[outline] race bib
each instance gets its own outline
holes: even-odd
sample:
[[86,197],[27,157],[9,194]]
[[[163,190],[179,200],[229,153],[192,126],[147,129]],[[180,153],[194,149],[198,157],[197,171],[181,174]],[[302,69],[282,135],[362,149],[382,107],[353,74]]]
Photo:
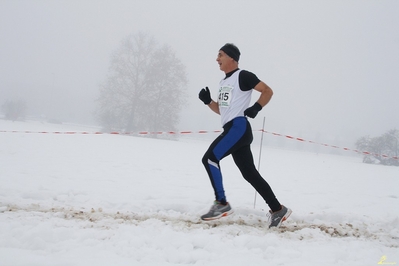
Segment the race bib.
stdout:
[[231,92],[234,88],[235,87],[227,86],[222,86],[224,87],[220,87],[219,91],[219,95],[218,100],[219,107],[228,107],[230,106],[231,98]]

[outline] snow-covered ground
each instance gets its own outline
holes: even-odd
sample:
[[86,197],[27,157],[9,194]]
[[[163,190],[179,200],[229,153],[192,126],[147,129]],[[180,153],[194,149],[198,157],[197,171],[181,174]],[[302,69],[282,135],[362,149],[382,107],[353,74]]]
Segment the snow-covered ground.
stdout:
[[[58,266],[81,265],[263,265],[376,265],[380,263],[399,263],[399,168],[363,164],[360,157],[310,153],[277,149],[264,146],[262,151],[261,172],[271,185],[280,201],[292,209],[293,213],[280,229],[267,229],[266,204],[257,195],[254,209],[254,189],[241,177],[230,156],[222,162],[226,194],[235,212],[232,216],[213,222],[201,222],[199,216],[208,210],[213,200],[213,192],[200,159],[210,143],[209,136],[205,139],[199,135],[177,141],[104,134],[69,134],[11,133],[10,130],[55,131],[96,131],[95,129],[69,125],[57,125],[34,122],[13,122],[0,120],[0,135],[0,266],[45,265]],[[253,145],[254,155],[257,159],[259,146]],[[256,131],[255,138],[262,134]]]

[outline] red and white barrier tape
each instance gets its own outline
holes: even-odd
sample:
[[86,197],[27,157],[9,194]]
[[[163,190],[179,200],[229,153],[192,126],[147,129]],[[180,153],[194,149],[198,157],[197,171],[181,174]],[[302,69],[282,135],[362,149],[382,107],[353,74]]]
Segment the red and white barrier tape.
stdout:
[[14,130],[12,131],[0,130],[0,133],[24,133],[31,134],[29,133],[38,134],[66,134],[70,135],[75,134],[79,135],[80,134],[92,134],[99,135],[103,134],[120,135],[164,135],[193,134],[197,133],[201,134],[212,133],[218,133],[222,132],[221,130],[205,131],[206,130],[194,131],[162,131],[152,132],[148,131],[130,132],[116,132],[118,131],[111,132],[105,133],[107,132],[100,132],[78,131],[18,131]]
[[[199,134],[218,133],[223,132],[220,130],[215,130],[207,131],[209,130],[189,131],[164,131],[152,132],[148,131],[130,132],[117,132],[117,131],[106,133],[102,132],[76,131],[15,131],[17,130],[10,131],[4,130],[0,130],[0,133],[17,133],[52,134],[63,134],[70,135],[77,134],[75,135],[82,134],[86,135],[90,134],[99,135],[105,134],[118,135],[178,135],[195,134]],[[340,149],[347,151],[352,151],[364,155],[371,155],[386,158],[390,158],[395,160],[399,160],[399,156],[390,156],[383,154],[376,154],[371,152],[365,151],[361,151],[344,147],[339,147],[335,145],[331,145],[323,143],[319,143],[301,138],[268,131],[262,129],[258,130],[252,130],[254,131],[258,131],[276,136],[283,137],[294,140],[298,141],[311,143],[333,148]]]
[[261,129],[260,131],[265,132],[263,133],[271,134],[275,136],[285,137],[286,138],[303,142],[308,142],[314,144],[322,145],[322,146],[334,148],[338,149],[342,149],[346,151],[351,151],[364,155],[371,155],[379,157],[395,159],[395,160],[399,160],[399,157],[397,156],[390,156],[383,154],[378,154],[366,151],[360,151],[355,149],[351,149],[346,147],[339,147],[335,145],[331,145],[323,143],[313,142],[315,141],[306,140],[302,138],[294,137],[289,135],[285,135],[273,132],[269,132]]

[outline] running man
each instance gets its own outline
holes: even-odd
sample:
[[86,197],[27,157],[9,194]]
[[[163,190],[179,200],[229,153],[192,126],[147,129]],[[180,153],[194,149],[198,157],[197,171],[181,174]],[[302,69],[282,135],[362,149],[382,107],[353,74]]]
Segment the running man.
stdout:
[[[215,195],[216,199],[209,212],[201,216],[201,219],[207,221],[221,218],[230,214],[233,212],[229,203],[226,199],[219,162],[226,156],[231,155],[245,180],[247,180],[262,197],[270,208],[271,218],[269,227],[279,227],[283,221],[287,219],[291,213],[290,209],[280,204],[268,183],[263,178],[257,170],[254,164],[253,156],[250,148],[253,138],[251,126],[246,117],[255,118],[258,113],[270,100],[273,94],[272,89],[258,78],[255,74],[238,68],[238,63],[240,56],[240,50],[233,44],[227,43],[219,50],[216,61],[218,62],[220,70],[225,73],[225,78],[220,81],[218,98],[216,102],[212,100],[209,88],[203,88],[199,93],[199,99],[213,111],[221,116],[221,122],[223,126],[223,132],[213,142],[203,156],[202,160],[211,182]],[[258,100],[249,108],[253,88],[261,94]]]

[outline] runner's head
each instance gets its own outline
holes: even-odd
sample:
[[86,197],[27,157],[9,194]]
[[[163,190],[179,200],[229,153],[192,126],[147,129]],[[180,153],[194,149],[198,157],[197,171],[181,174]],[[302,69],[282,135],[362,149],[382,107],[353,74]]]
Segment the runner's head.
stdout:
[[239,61],[240,56],[240,52],[238,48],[234,44],[230,43],[227,43],[222,47],[219,49],[224,52],[233,59],[237,62]]
[[218,62],[220,70],[225,71],[223,72],[228,73],[238,68],[238,62],[240,55],[240,51],[234,44],[228,43],[222,47],[220,48],[216,61]]

